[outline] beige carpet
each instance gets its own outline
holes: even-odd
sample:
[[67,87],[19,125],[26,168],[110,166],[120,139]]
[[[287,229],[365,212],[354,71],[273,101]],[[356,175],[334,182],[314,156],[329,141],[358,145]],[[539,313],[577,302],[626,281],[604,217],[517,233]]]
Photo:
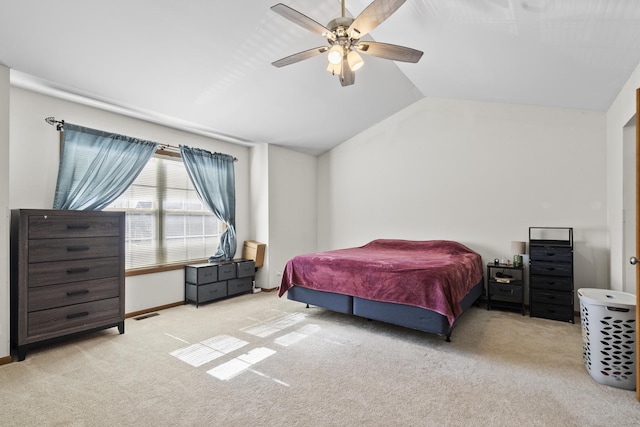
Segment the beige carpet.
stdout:
[[125,335],[118,335],[115,328],[52,346],[32,350],[24,361],[0,366],[0,426],[274,426],[285,425],[316,426],[377,425],[392,426],[581,426],[640,425],[640,405],[632,392],[595,383],[583,366],[580,326],[474,307],[458,324],[449,344],[441,337],[315,308],[276,297],[275,293],[259,293],[200,306],[181,306],[161,311],[159,315],[141,320],[127,319]]

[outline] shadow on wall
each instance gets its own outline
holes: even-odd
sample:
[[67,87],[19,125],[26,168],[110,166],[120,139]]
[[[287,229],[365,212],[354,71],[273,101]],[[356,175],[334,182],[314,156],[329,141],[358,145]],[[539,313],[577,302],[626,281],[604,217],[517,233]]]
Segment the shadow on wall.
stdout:
[[[592,288],[611,289],[610,276],[610,250],[604,247],[594,247],[581,238],[580,240],[574,240],[574,292],[581,288]],[[585,234],[585,230],[579,230],[581,235]],[[604,230],[595,232],[605,234]],[[598,238],[589,238],[592,242]],[[576,296],[576,304],[578,303],[577,294]]]

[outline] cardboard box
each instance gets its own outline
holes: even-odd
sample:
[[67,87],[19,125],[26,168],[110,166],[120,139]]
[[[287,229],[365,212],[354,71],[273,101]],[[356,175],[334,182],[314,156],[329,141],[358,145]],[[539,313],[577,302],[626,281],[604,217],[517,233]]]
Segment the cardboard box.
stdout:
[[252,240],[248,240],[244,242],[242,253],[242,259],[249,259],[255,261],[255,267],[258,268],[263,266],[266,246],[265,244]]

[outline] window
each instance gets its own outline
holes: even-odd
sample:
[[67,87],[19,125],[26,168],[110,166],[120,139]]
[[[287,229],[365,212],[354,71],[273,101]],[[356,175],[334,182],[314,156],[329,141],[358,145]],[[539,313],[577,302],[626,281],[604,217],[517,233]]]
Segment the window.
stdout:
[[149,162],[131,186],[116,200],[106,210],[126,211],[126,238],[125,249],[127,269],[155,267],[207,258],[216,252],[223,224],[206,207],[198,197],[180,158],[156,155]]

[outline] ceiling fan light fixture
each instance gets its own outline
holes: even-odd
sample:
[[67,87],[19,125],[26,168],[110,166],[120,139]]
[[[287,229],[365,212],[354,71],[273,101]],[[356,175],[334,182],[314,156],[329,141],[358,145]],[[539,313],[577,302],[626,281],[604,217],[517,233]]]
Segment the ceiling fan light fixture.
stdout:
[[329,72],[333,75],[340,75],[341,71],[341,65],[340,63],[338,64],[329,63],[327,69],[328,73]]
[[328,59],[330,63],[335,65],[340,64],[343,58],[344,52],[342,46],[338,44],[334,44],[329,50],[328,57]]
[[364,64],[364,62],[361,56],[356,52],[352,50],[347,54],[347,59],[350,69],[355,72],[356,71],[360,69]]

